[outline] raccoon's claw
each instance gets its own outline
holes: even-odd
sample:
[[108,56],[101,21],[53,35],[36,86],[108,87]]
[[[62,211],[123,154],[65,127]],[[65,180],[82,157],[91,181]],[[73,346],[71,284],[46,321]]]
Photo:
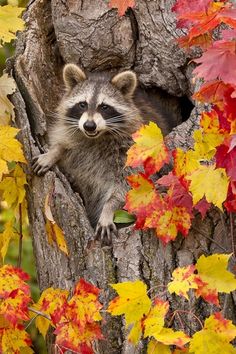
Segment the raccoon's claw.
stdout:
[[51,166],[48,162],[47,155],[47,153],[40,155],[33,158],[32,163],[33,161],[32,166],[33,172],[39,176],[44,174],[49,170]]
[[100,238],[101,240],[101,244],[111,244],[112,240],[112,234],[118,235],[117,229],[114,223],[113,222],[109,224],[105,225],[102,225],[99,221],[95,231],[95,237],[96,239]]

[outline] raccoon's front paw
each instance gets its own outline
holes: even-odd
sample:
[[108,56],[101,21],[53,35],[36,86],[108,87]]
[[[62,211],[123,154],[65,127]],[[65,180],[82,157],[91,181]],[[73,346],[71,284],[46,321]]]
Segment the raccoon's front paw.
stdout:
[[45,174],[50,168],[53,164],[52,162],[51,164],[51,158],[48,152],[43,154],[39,155],[33,158],[32,162],[32,168],[34,173],[40,176],[41,175]]
[[101,244],[111,244],[112,238],[112,234],[115,234],[117,237],[117,229],[113,221],[107,221],[103,219],[100,218],[97,225],[95,232],[95,235],[96,239],[100,238],[101,240]]

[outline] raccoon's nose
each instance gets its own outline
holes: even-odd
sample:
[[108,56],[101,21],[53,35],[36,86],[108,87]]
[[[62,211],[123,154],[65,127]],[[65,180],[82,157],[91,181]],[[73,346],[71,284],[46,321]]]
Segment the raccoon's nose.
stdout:
[[89,120],[85,122],[83,126],[86,131],[91,132],[95,131],[97,127],[96,123],[93,121]]

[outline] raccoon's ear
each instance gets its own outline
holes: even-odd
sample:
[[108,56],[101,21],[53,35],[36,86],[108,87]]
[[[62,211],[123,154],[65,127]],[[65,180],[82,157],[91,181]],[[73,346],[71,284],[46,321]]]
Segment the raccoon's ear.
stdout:
[[137,86],[137,77],[135,73],[131,71],[125,71],[116,75],[112,78],[111,83],[122,92],[123,95],[129,98],[132,97],[133,94]]
[[75,87],[78,83],[87,79],[87,78],[85,74],[82,70],[81,68],[74,64],[66,64],[63,70],[63,79],[67,90],[69,91]]

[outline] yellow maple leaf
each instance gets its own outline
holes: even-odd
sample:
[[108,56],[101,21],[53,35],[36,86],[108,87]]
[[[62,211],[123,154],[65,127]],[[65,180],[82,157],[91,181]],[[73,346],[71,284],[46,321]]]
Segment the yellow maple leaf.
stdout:
[[151,305],[151,301],[147,295],[147,286],[143,282],[138,280],[133,282],[126,282],[115,284],[111,284],[112,288],[116,290],[119,296],[112,300],[109,304],[108,311],[114,316],[125,314],[126,324],[127,325],[131,324],[137,321],[141,320],[141,318],[149,312]]
[[219,353],[223,351],[224,354],[236,354],[236,350],[229,342],[233,340],[236,336],[236,328],[230,320],[224,319],[221,313],[215,313],[205,320],[204,328],[200,331],[196,332],[193,336],[190,342],[189,352],[196,354],[212,354]]
[[177,268],[172,272],[173,281],[169,282],[168,285],[168,290],[172,295],[172,293],[176,293],[178,295],[184,296],[185,298],[189,300],[189,298],[187,292],[191,289],[197,289],[198,287],[197,283],[196,282],[196,276],[194,273],[195,269],[196,268],[192,265],[184,267],[178,268]]
[[23,154],[21,142],[17,141],[15,137],[16,135],[19,131],[20,130],[9,126],[0,126],[0,181],[1,181],[3,173],[7,173],[8,171],[7,162],[15,161],[17,162],[21,162],[25,163],[26,161]]
[[208,301],[218,304],[217,292],[222,292],[229,293],[232,291],[236,290],[236,278],[232,273],[227,270],[228,261],[231,255],[223,254],[215,254],[207,257],[203,255],[199,258],[196,264],[196,268],[202,284],[202,286],[200,282],[199,287],[196,291],[197,295],[203,297]]
[[8,76],[7,74],[3,74],[0,78],[0,125],[8,125],[11,119],[14,119],[14,107],[12,103],[10,101],[7,96],[11,94],[15,91],[16,87],[14,79],[9,77]]
[[19,204],[22,204],[24,200],[25,196],[25,185],[27,184],[26,177],[26,176],[22,168],[18,165],[16,165],[12,176],[6,177],[0,182],[0,188],[3,192],[3,198],[7,203],[9,207],[16,209],[18,209]]
[[190,184],[189,189],[191,192],[193,197],[193,201],[194,205],[198,203],[205,195],[207,202],[212,203],[218,207],[222,210],[222,203],[226,200],[229,182],[228,178],[226,174],[225,169],[221,168],[215,169],[215,166],[202,166],[190,175],[185,178],[190,180]]
[[153,333],[158,333],[163,329],[165,317],[169,309],[169,303],[159,299],[155,299],[154,305],[151,309],[144,321],[144,325],[145,329],[144,333],[144,337],[151,336],[153,336]]
[[133,139],[135,143],[129,150],[127,154],[127,161],[125,165],[135,167],[141,166],[143,165],[146,172],[149,175],[153,174],[159,171],[164,164],[169,162],[169,154],[166,147],[164,143],[163,137],[160,129],[155,123],[151,122],[147,125],[140,128],[140,130],[133,135]]
[[11,40],[16,38],[15,34],[16,32],[24,29],[24,21],[18,17],[23,13],[24,9],[24,8],[17,7],[9,5],[5,5],[0,7],[0,38],[1,42],[10,42]]
[[152,339],[148,344],[147,350],[147,354],[171,354],[171,352],[170,347],[156,341],[157,340]]
[[174,171],[175,175],[179,177],[188,175],[189,174],[196,170],[201,166],[199,162],[201,158],[195,151],[191,150],[186,151],[186,152],[179,148],[175,148],[177,149],[173,152],[174,160]]
[[69,254],[68,250],[63,231],[56,223],[53,217],[50,205],[50,198],[48,193],[45,199],[45,206],[44,211],[46,218],[47,216],[46,227],[45,225],[49,244],[52,245],[54,240],[54,242],[58,245],[59,249],[67,255]]
[[[29,354],[33,353],[33,350],[29,347],[31,344],[31,340],[29,335],[25,330],[16,328],[4,328],[2,332],[1,344],[0,349],[2,349],[1,353],[25,353]],[[27,351],[23,350],[27,347]]]
[[143,330],[142,329],[142,320],[135,322],[128,336],[128,340],[135,345],[138,343],[142,335]]
[[180,331],[175,331],[170,328],[164,328],[159,332],[153,332],[152,336],[159,342],[166,345],[175,345],[181,348],[182,347],[187,343],[189,342],[191,338],[187,336],[184,332]]
[[14,228],[13,221],[11,220],[4,225],[4,229],[3,233],[0,234],[0,252],[3,263],[11,240],[12,239],[17,239],[19,236],[16,232]]

